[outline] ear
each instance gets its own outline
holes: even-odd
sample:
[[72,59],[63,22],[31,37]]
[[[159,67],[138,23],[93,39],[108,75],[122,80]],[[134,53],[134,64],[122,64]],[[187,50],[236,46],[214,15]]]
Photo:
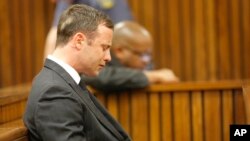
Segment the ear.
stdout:
[[77,49],[81,49],[82,48],[82,44],[86,41],[86,37],[83,33],[79,32],[77,32],[73,37],[73,43],[75,48]]

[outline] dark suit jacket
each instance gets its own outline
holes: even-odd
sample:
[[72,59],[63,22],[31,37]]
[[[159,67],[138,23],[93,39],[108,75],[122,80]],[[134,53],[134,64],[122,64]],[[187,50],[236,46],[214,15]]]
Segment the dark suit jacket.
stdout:
[[129,141],[130,139],[128,135],[124,131],[116,120],[114,120],[111,116],[96,99],[86,88],[84,84],[80,87],[64,69],[56,63],[47,59],[44,67],[39,74],[35,77],[31,91],[28,99],[26,111],[24,117],[24,122],[29,132],[29,137],[30,141]]

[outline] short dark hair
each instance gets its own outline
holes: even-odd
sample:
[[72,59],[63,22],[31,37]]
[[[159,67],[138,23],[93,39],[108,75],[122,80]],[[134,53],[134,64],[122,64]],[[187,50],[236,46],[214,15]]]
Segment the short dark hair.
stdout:
[[60,18],[59,23],[57,29],[57,35],[56,46],[60,44],[66,44],[73,35],[78,32],[83,32],[87,37],[88,38],[93,38],[97,29],[97,27],[101,24],[113,30],[114,26],[109,16],[100,11],[97,10],[89,6],[82,4],[72,4],[68,9],[63,12]]

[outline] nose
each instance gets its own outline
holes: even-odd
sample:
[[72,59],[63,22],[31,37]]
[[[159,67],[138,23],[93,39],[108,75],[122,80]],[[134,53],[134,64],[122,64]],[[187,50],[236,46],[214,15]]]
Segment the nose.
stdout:
[[105,53],[104,59],[106,63],[107,62],[111,61],[111,57],[110,50],[107,50]]

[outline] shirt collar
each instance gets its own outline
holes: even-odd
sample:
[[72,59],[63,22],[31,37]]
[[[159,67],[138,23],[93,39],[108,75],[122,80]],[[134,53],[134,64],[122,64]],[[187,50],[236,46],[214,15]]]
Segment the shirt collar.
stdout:
[[75,69],[68,64],[63,61],[59,59],[54,56],[50,55],[49,54],[47,58],[55,62],[63,68],[64,68],[66,72],[68,72],[70,76],[74,79],[74,80],[78,85],[80,82],[80,78],[81,80],[80,76]]

